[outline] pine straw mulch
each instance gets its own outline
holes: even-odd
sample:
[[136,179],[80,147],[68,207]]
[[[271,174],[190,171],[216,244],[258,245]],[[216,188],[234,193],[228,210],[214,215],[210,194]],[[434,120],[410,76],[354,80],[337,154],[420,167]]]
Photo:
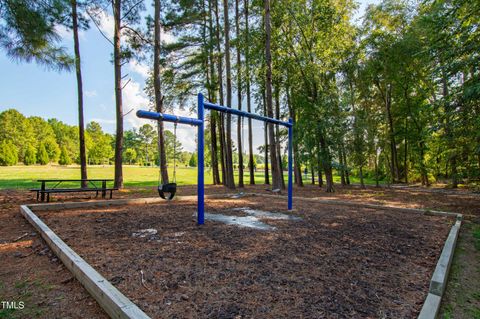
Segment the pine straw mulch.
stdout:
[[[236,227],[207,221],[203,227],[195,226],[196,201],[166,202],[161,204],[58,211],[54,212],[36,212],[62,239],[149,315],[155,318],[355,318],[363,317],[413,318],[418,315],[428,290],[429,281],[453,220],[452,218],[428,216],[413,213],[311,203],[296,200],[293,214],[302,217],[303,221],[264,221],[278,228],[270,232]],[[285,198],[246,197],[238,200],[206,200],[206,211],[213,213],[229,213],[229,208],[246,207],[287,213]],[[159,233],[140,238],[131,236],[135,231],[153,228]]]

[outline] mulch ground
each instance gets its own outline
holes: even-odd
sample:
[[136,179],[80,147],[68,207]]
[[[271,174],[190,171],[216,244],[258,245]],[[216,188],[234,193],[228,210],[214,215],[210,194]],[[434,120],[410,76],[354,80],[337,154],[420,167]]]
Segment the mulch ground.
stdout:
[[[318,318],[322,317],[335,318],[375,317],[412,318],[417,316],[426,295],[430,278],[453,220],[442,217],[431,217],[388,210],[338,207],[297,202],[294,215],[302,217],[303,221],[264,221],[276,227],[277,231],[261,231],[207,221],[201,228],[194,224],[195,201],[150,205],[114,207],[105,209],[86,209],[38,213],[70,246],[153,318]],[[234,207],[244,207],[285,212],[284,200],[264,199],[250,197],[239,200],[208,200],[206,210],[211,213],[223,213]],[[159,233],[141,238],[133,237],[140,230],[154,228]]]
[[[450,221],[424,216],[421,223],[412,222],[413,214],[345,207],[303,205],[296,199],[296,214],[305,217],[303,222],[273,222],[279,229],[273,233],[263,233],[210,223],[200,233],[194,222],[195,203],[168,203],[146,209],[127,207],[113,211],[77,212],[86,216],[73,218],[72,211],[60,219],[58,227],[48,221],[68,243],[148,313],[163,317],[234,317],[234,313],[246,317],[415,317],[423,301],[430,276],[447,232]],[[102,310],[52,253],[19,213],[18,205],[34,202],[32,194],[25,191],[0,191],[0,300],[25,300],[25,310],[0,312],[2,318],[107,318]],[[405,207],[430,208],[464,213],[467,219],[478,221],[480,214],[480,197],[463,192],[426,192],[421,189],[387,189],[348,187],[337,187],[334,194],[324,193],[317,185],[294,190],[295,196],[354,201]],[[246,206],[283,211],[286,205],[285,198],[277,199],[245,198],[243,203],[230,201],[222,204],[208,200],[209,211],[223,211],[222,206]],[[130,189],[115,193],[113,198],[156,197],[154,188],[144,189]],[[131,238],[131,231],[153,227],[160,230],[156,238]],[[54,201],[83,201],[89,197],[84,194],[69,194],[69,196],[55,196]],[[247,186],[243,191],[268,193],[266,185]],[[212,194],[231,192],[222,187],[209,186],[205,192]],[[194,195],[197,187],[180,187],[178,194]],[[426,237],[426,230],[437,232],[436,238]],[[141,283],[140,269],[144,272],[146,289]]]

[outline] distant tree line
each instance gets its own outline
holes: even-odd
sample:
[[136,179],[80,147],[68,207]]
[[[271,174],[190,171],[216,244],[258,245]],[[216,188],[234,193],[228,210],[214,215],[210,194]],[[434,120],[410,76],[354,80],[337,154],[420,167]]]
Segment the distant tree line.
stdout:
[[[50,119],[46,120],[40,117],[26,117],[13,108],[0,113],[0,165],[5,166],[15,165],[19,163],[26,165],[46,165],[50,163],[57,163],[61,165],[80,164],[78,127],[66,124],[56,119]],[[158,165],[158,154],[156,146],[156,135],[153,127],[147,123],[138,130],[134,129],[125,131],[125,143],[126,147],[123,156],[125,163],[141,165]],[[91,165],[110,164],[114,162],[114,136],[103,131],[99,123],[92,121],[87,124],[85,132],[87,162]],[[193,153],[183,151],[181,143],[177,140],[177,150],[176,155],[178,163],[188,165]],[[166,150],[169,159],[173,161],[173,142],[175,137],[170,131],[166,131]]]

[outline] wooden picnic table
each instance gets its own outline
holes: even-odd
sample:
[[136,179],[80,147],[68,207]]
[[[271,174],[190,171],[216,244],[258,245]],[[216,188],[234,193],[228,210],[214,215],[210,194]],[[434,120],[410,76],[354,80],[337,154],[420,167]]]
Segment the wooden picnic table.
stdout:
[[[37,200],[40,198],[42,202],[45,201],[45,193],[47,196],[47,203],[50,199],[50,193],[59,193],[82,192],[96,192],[96,197],[100,191],[103,199],[104,197],[105,199],[107,191],[110,191],[110,198],[112,198],[112,194],[113,190],[119,190],[116,188],[107,188],[107,182],[113,181],[113,179],[40,179],[36,181],[41,183],[40,189],[31,189],[31,191],[37,192]],[[66,182],[78,182],[82,185],[78,188],[59,188],[60,185]],[[47,183],[55,183],[53,187],[47,188]],[[86,183],[88,187],[82,187]],[[101,186],[98,186],[97,183],[101,183]]]

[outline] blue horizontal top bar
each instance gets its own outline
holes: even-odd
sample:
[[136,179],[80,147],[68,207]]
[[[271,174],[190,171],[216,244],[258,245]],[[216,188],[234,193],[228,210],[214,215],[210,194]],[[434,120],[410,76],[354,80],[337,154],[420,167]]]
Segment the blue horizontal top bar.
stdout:
[[243,111],[215,104],[208,102],[204,101],[204,106],[205,108],[218,111],[232,114],[240,116],[254,119],[262,121],[281,125],[287,127],[292,127],[293,125],[292,123],[279,120],[263,116],[256,114],[250,113]]
[[178,116],[162,113],[153,112],[149,111],[139,110],[136,113],[137,117],[142,118],[155,120],[162,121],[178,123],[198,126],[199,125],[203,124],[203,121],[195,118],[184,117],[182,116]]

